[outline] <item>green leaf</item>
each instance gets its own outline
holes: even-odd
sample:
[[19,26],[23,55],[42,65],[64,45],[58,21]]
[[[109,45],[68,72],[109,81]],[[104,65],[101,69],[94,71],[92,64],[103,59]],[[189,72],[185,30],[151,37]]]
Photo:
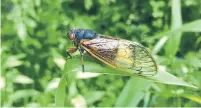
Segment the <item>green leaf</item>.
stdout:
[[57,107],[64,107],[66,96],[66,89],[67,81],[66,80],[67,74],[65,74],[61,79],[59,83],[58,88],[56,92],[55,99],[55,103]]
[[172,13],[172,29],[179,28],[181,27],[182,23],[181,9],[181,5],[180,0],[172,0],[172,9],[171,7],[172,11],[171,9]]
[[17,33],[20,39],[20,40],[24,41],[26,37],[27,33],[26,27],[23,23],[19,23],[19,25],[18,23],[16,29],[17,27]]
[[53,57],[53,60],[56,65],[62,70],[63,70],[65,65],[65,61],[66,61],[61,54],[59,54],[56,50],[52,48],[51,50],[50,50]]
[[49,92],[57,88],[58,88],[59,82],[61,79],[59,78],[54,78],[54,79],[50,81],[45,89],[46,92]]
[[106,92],[100,91],[90,91],[86,93],[85,94],[84,96],[87,102],[87,104],[91,104],[99,100],[101,100],[102,97],[103,99],[103,97],[105,93]]
[[91,28],[89,29],[93,28],[93,24],[92,20],[90,20],[89,16],[85,17],[87,16],[80,16],[71,22],[74,27],[85,28]]
[[185,98],[189,99],[198,103],[201,104],[201,97],[199,96],[194,95],[190,94],[182,94],[181,96]]
[[[55,97],[55,102],[56,106],[62,107],[65,106],[66,101],[67,97],[66,89],[68,86],[68,89],[69,93],[68,93],[70,98],[74,98],[72,97],[75,96],[77,93],[75,81],[76,75],[76,73],[71,67],[73,63],[76,68],[76,64],[72,62],[70,63],[67,62],[64,67],[64,70],[65,74],[64,72],[63,76],[59,82],[59,83]],[[68,100],[67,102],[70,104],[70,103]]]
[[158,73],[154,76],[149,78],[157,82],[166,84],[177,85],[185,86],[194,88],[198,88],[197,87],[191,84],[190,84],[179,78],[178,78],[175,76],[167,72],[164,68],[165,67],[160,66],[159,69]]
[[[175,85],[180,85],[189,87],[198,88],[192,85],[187,83],[181,79],[180,79],[173,75],[167,72],[165,68],[161,66],[159,66],[159,70],[158,70],[157,74],[151,77],[146,77],[140,76],[133,74],[122,71],[115,69],[103,64],[103,63],[98,62],[97,60],[93,59],[90,57],[86,55],[85,56],[85,63],[84,61],[85,71],[88,72],[100,73],[107,74],[117,75],[128,76],[136,76],[147,79],[155,81],[161,83]],[[80,56],[74,56],[73,59],[69,59],[66,64],[66,68],[68,68],[68,71],[78,72],[82,71]],[[71,78],[73,77],[68,77]]]
[[[151,95],[151,92],[146,92],[144,98],[144,102],[143,107],[147,107],[149,103]],[[153,85],[152,84],[152,86],[153,86]]]
[[93,3],[92,0],[84,0],[84,5],[86,10],[88,10],[92,7]]
[[160,33],[156,35],[146,39],[146,40],[150,40],[148,41],[153,40],[160,38],[164,36],[168,36],[168,37],[175,33],[180,32],[180,31],[183,32],[201,32],[201,19],[199,19],[194,21],[193,21],[185,24],[180,27],[181,28],[172,29],[162,33]]
[[201,32],[201,19],[199,19],[188,23],[184,25],[180,28],[183,32]]
[[26,84],[32,84],[33,82],[33,80],[27,76],[23,75],[20,75],[16,76],[16,77],[14,81],[15,83]]
[[7,67],[11,67],[10,68],[22,65],[24,62],[19,59],[21,59],[25,57],[26,55],[22,53],[23,54],[9,56],[6,61],[5,63]]
[[24,17],[24,22],[28,27],[35,28],[37,25],[36,21],[28,17],[26,17],[25,19]]
[[0,77],[0,90],[4,89],[5,87],[5,78],[1,76]]
[[[182,36],[181,31],[179,31],[174,33],[170,35],[169,35],[167,43],[165,49],[166,56],[173,57],[178,51],[180,43]],[[181,27],[182,25],[181,11],[180,0],[172,0],[172,29],[176,29]]]
[[115,104],[115,107],[136,107],[138,104],[143,98],[143,97],[148,89],[150,88],[152,83],[154,82],[146,79],[145,79],[137,77],[131,77],[130,79],[125,86],[120,94],[120,95],[117,100]]
[[41,0],[35,0],[35,6],[39,7],[41,4]]
[[78,95],[73,98],[71,99],[73,100],[71,100],[74,107],[79,108],[77,107],[83,108],[87,107],[86,102],[86,101],[82,95]]
[[76,86],[76,82],[73,80],[70,84],[69,86],[68,84],[68,90],[69,98],[71,99],[77,95],[78,93],[77,94],[78,91]]
[[8,101],[9,104],[13,103],[22,99],[24,99],[24,100],[29,98],[30,97],[34,98],[32,97],[38,97],[40,94],[38,91],[30,89],[25,89],[27,90],[19,90],[9,96],[9,103]]
[[161,38],[157,43],[154,48],[152,52],[154,53],[152,54],[157,54],[162,48],[166,42],[168,38],[166,37],[168,36],[165,36]]

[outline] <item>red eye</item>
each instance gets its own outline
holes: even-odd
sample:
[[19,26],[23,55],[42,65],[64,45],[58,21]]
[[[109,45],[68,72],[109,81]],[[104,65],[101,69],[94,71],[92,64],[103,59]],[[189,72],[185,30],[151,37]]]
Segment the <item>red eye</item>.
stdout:
[[73,40],[75,39],[74,33],[70,33],[69,36],[70,39]]

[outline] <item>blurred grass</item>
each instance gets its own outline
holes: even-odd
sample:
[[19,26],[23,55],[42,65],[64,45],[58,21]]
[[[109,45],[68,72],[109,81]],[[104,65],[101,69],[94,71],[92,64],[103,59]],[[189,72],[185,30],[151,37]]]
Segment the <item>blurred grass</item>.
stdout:
[[[196,107],[200,106],[201,95],[200,91],[201,85],[201,43],[200,39],[201,35],[201,18],[201,13],[200,0],[159,0],[161,1],[153,0],[146,1],[138,0],[127,1],[113,0],[82,0],[75,1],[71,0],[37,0],[33,1],[27,0],[5,0],[1,2],[1,46],[0,50],[1,60],[1,75],[0,79],[1,99],[1,106],[8,107],[61,106],[79,106],[102,107],[106,106],[109,107],[117,105],[122,106],[131,106],[146,107],[150,106],[155,107],[165,106],[178,107]],[[158,64],[162,65],[166,70],[177,77],[197,86],[200,89],[195,89],[178,86],[173,86],[156,83],[148,84],[140,82],[135,84],[130,82],[130,77],[114,75],[90,75],[87,77],[80,74],[79,78],[75,78],[77,74],[73,70],[70,74],[65,72],[67,66],[69,71],[72,63],[78,66],[76,70],[80,70],[81,60],[70,63],[66,60],[65,50],[72,47],[72,43],[67,39],[66,35],[67,31],[73,27],[82,28],[90,28],[100,33],[134,41],[139,42],[148,47],[152,50]],[[118,101],[123,99],[122,94],[129,87],[131,91],[127,101]],[[93,62],[88,69],[96,71],[101,70],[92,67],[98,65],[102,64]],[[143,95],[133,92],[140,88],[142,89],[147,87]],[[57,98],[54,94],[58,94],[66,100]],[[66,80],[67,85],[58,81],[62,81]],[[64,88],[59,92],[58,86]],[[164,39],[157,45],[155,44]],[[141,79],[132,79],[136,81]],[[85,59],[86,62],[90,59]]]

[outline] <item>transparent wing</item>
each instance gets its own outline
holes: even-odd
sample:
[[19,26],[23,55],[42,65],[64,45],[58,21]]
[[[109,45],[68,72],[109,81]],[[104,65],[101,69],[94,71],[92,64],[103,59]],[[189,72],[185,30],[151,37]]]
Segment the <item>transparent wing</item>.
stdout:
[[81,47],[85,49],[87,52],[101,61],[114,68],[117,68],[127,72],[144,76],[152,76],[156,74],[157,72],[157,66],[155,61],[150,53],[147,49],[147,48],[138,43],[133,42],[125,40],[112,38],[102,37],[103,38],[98,38],[90,40],[83,40],[81,43]]

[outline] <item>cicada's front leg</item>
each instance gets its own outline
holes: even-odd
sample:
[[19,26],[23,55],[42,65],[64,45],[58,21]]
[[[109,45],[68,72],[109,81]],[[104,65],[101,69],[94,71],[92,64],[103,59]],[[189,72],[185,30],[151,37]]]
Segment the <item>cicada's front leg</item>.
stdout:
[[75,52],[77,49],[78,48],[71,48],[67,50],[66,49],[67,59],[71,59],[72,58],[71,54]]

